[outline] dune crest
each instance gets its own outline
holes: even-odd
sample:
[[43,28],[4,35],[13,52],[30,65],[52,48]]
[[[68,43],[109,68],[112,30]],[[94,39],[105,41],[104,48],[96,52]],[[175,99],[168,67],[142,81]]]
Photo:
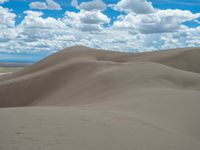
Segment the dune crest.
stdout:
[[196,48],[192,49],[181,49],[158,52],[133,54],[98,50],[79,46],[77,47],[72,47],[59,52],[25,69],[8,76],[0,80],[0,93],[1,97],[0,102],[0,107],[30,106],[33,105],[65,105],[82,104],[94,101],[97,99],[106,99],[114,93],[122,95],[120,93],[131,91],[135,88],[137,89],[145,87],[160,87],[179,89],[185,89],[200,90],[200,77],[198,73],[199,71],[200,62],[198,59],[200,54],[200,50]]

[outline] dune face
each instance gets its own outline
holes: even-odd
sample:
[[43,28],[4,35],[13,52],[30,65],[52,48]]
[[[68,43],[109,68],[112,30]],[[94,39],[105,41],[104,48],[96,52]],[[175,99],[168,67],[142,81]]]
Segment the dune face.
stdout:
[[14,149],[19,150],[26,149],[79,150],[130,150],[189,150],[200,150],[200,121],[199,117],[200,111],[200,48],[190,48],[169,50],[161,52],[154,52],[134,54],[97,50],[85,47],[77,47],[79,46],[66,49],[55,54],[31,66],[12,74],[0,76],[0,117],[1,121],[0,136],[0,149]]

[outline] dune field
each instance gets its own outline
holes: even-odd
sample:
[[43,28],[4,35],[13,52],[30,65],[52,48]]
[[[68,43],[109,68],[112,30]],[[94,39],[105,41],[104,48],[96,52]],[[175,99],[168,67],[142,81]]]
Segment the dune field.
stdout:
[[0,150],[200,150],[200,58],[200,48],[188,48],[167,50],[158,52],[148,52],[135,54],[92,49],[80,46],[75,46],[58,52],[44,59],[39,62],[24,69],[10,74],[0,76]]

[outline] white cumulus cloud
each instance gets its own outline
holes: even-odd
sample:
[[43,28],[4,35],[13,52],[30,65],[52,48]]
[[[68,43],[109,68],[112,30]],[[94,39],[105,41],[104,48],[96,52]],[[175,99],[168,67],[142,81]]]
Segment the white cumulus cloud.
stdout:
[[121,11],[128,12],[133,12],[137,14],[146,14],[154,12],[155,10],[152,5],[152,3],[145,0],[122,0],[120,1],[116,4],[113,5],[114,9]]
[[[77,0],[74,0],[70,3],[79,10],[73,11],[67,11],[57,19],[52,16],[46,17],[42,11],[36,11],[28,10],[24,12],[25,17],[23,17],[21,22],[16,22],[17,15],[10,9],[0,6],[0,51],[11,52],[30,52],[49,51],[53,52],[73,45],[80,44],[87,46],[112,50],[135,52],[148,51],[159,49],[163,49],[181,47],[196,47],[200,46],[200,26],[192,27],[187,27],[184,23],[190,21],[198,22],[200,17],[200,13],[193,13],[189,11],[176,9],[176,10],[169,9],[165,10],[155,9],[150,2],[143,0],[122,0],[115,4],[115,9],[117,6],[121,14],[116,19],[112,20],[106,14],[105,9],[107,7],[102,0],[92,0],[85,2],[79,4]],[[47,6],[53,9],[53,5],[49,5],[49,1],[40,5],[40,9],[47,9]]]
[[100,30],[101,28],[100,26],[104,24],[106,24],[110,22],[110,19],[105,15],[99,11],[87,11],[81,10],[81,11],[77,13],[75,12],[66,12],[65,14],[65,18],[62,20],[73,27],[79,28],[80,30],[85,31],[89,31]]
[[38,2],[40,1],[33,2],[29,4],[29,7],[33,9],[40,9],[41,10],[45,9],[54,10],[61,10],[62,9],[60,5],[53,0],[46,0],[46,2]]
[[2,8],[4,7],[0,6],[0,42],[3,42],[8,41],[14,38],[15,38],[16,34],[15,29],[15,20],[16,16],[15,14],[11,12],[12,11],[6,8]]
[[79,5],[79,9],[90,11],[93,10],[105,10],[107,6],[102,0],[94,0],[87,2],[83,2]]
[[126,29],[132,31],[140,32],[146,34],[156,33],[169,32],[175,32],[180,29],[186,27],[182,24],[187,21],[191,21],[200,17],[200,13],[198,13],[194,14],[189,11],[179,10],[174,10],[168,9],[166,10],[157,10],[156,12],[149,14],[141,14],[137,15],[133,13],[128,13],[130,14],[120,16],[117,21],[114,22],[113,27],[119,28],[122,29]]
[[[66,25],[66,24],[59,19],[51,18],[53,17],[43,18],[43,14],[42,12],[34,11],[26,11],[24,12],[26,16],[24,18],[20,24],[16,26],[15,23],[15,19],[16,15],[12,14],[9,9],[4,9],[4,12],[3,12],[0,6],[0,12],[4,13],[1,14],[5,14],[3,18],[7,18],[3,25],[4,27],[2,31],[1,29],[0,35],[0,45],[1,49],[0,51],[4,51],[9,52],[7,51],[18,52],[30,52],[49,51],[53,51],[57,50],[73,45],[76,40],[75,36],[71,33],[71,31]],[[7,21],[8,26],[5,26],[5,25]],[[9,35],[13,35],[10,38]],[[0,27],[1,28],[1,24]]]
[[83,2],[79,4],[78,5],[78,1],[76,0],[72,0],[71,3],[71,5],[77,8],[77,9],[89,11],[96,10],[101,10],[99,11],[105,10],[107,6],[106,3],[103,2],[103,0],[93,0],[85,2]]
[[106,9],[107,5],[101,0],[94,0],[86,2],[83,2],[80,4],[79,5],[77,0],[72,0],[70,4],[80,10],[79,12],[74,12],[66,11],[65,15],[63,19],[64,22],[72,27],[80,30],[84,32],[102,32],[103,30],[103,25],[106,24],[110,23],[110,18],[103,13],[102,11]]

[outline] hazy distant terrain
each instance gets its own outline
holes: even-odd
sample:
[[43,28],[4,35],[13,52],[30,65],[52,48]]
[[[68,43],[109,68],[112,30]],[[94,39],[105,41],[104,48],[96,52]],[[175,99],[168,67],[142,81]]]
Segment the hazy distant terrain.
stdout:
[[199,117],[200,111],[199,107],[200,105],[200,48],[189,48],[168,50],[160,52],[152,52],[135,54],[98,50],[79,46],[69,48],[50,56],[39,62],[24,69],[11,74],[0,77],[0,118],[1,122],[0,133],[0,149],[9,149],[22,150],[33,149],[42,150],[46,149],[51,150],[149,150],[200,150],[200,121]]
[[18,71],[25,68],[26,67],[30,65],[29,63],[0,63],[0,74],[5,73],[9,73]]
[[24,68],[22,67],[0,67],[0,73],[14,72],[19,70]]

